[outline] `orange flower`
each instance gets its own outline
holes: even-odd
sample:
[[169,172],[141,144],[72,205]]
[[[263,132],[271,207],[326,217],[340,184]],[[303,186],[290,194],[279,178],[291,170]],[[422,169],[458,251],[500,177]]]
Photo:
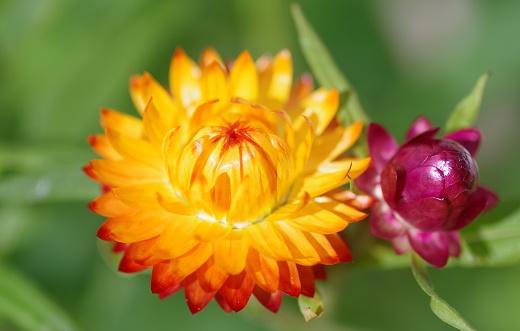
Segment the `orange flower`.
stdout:
[[118,270],[135,273],[152,267],[152,291],[164,298],[183,288],[191,313],[201,311],[213,297],[225,311],[240,311],[253,293],[268,309],[277,312],[283,294],[314,296],[315,279],[323,276],[322,266],[351,260],[350,251],[338,233],[350,223],[365,218],[364,213],[325,195],[361,174],[368,167],[369,159],[338,158],[354,143],[361,131],[360,122],[343,129],[334,119],[338,104],[338,91],[314,90],[309,77],[303,77],[292,89],[292,63],[289,51],[283,51],[273,58],[263,57],[255,63],[245,51],[228,68],[213,49],[208,49],[202,55],[198,66],[179,48],[173,56],[169,75],[170,91],[166,90],[147,73],[131,79],[130,90],[133,101],[142,118],[137,118],[109,109],[101,110],[101,121],[106,133],[89,137],[90,146],[105,159],[91,161],[84,172],[102,184],[106,193],[91,202],[90,209],[108,218],[98,231],[98,238],[116,242],[118,249],[125,251]]

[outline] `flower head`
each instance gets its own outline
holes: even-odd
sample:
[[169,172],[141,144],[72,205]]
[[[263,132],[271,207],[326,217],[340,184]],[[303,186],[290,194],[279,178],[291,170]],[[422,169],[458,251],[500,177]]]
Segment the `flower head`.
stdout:
[[459,257],[460,243],[457,231],[472,222],[477,216],[493,207],[498,200],[494,193],[478,185],[478,167],[473,157],[478,149],[481,133],[475,129],[459,130],[436,140],[437,128],[433,128],[426,118],[421,117],[413,123],[406,136],[406,141],[402,146],[398,146],[395,140],[384,128],[377,124],[370,124],[368,131],[368,142],[373,161],[367,172],[358,178],[356,182],[359,187],[379,200],[372,208],[370,225],[374,235],[383,239],[391,240],[396,252],[403,253],[412,248],[429,263],[440,268],[446,264],[449,256]]
[[98,231],[98,238],[115,242],[124,253],[119,269],[124,272],[137,272],[152,268],[151,289],[163,298],[183,289],[190,310],[197,313],[214,297],[225,311],[240,311],[253,293],[269,310],[278,311],[283,293],[293,296],[314,294],[315,279],[323,276],[322,266],[351,260],[350,252],[339,234],[349,223],[365,218],[365,214],[327,195],[329,191],[338,189],[368,168],[369,159],[360,160],[340,156],[355,142],[361,131],[360,122],[344,129],[334,119],[338,104],[338,91],[321,89],[314,91],[310,77],[305,76],[292,88],[292,63],[289,51],[283,51],[273,58],[263,57],[255,64],[247,52],[243,52],[230,66],[226,66],[214,50],[207,49],[197,65],[181,50],[175,51],[170,68],[170,90],[166,90],[147,73],[132,78],[130,88],[132,99],[142,119],[107,109],[100,111],[105,134],[89,137],[90,144],[104,159],[91,161],[84,171],[104,186],[105,193],[89,205],[93,211],[108,218]]

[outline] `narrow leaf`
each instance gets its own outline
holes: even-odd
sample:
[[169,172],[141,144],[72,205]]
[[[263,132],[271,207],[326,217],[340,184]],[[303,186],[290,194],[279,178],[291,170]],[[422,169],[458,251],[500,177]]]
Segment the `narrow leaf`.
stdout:
[[322,299],[320,294],[318,290],[316,290],[313,298],[302,295],[298,296],[298,302],[299,308],[304,318],[307,322],[315,318],[320,318],[324,311]]
[[[357,121],[361,121],[365,124],[369,124],[369,119],[363,109],[356,93],[346,77],[342,74],[331,55],[312,27],[308,22],[300,8],[297,4],[293,4],[291,8],[293,17],[298,31],[300,45],[304,55],[318,82],[323,86],[329,89],[333,88],[337,89],[340,94],[340,111],[338,116],[342,123],[347,126]],[[363,153],[367,156],[366,149],[360,150],[359,154]],[[361,141],[361,146],[366,142]]]
[[473,331],[475,330],[454,308],[441,298],[437,294],[427,272],[424,262],[417,254],[411,253],[411,260],[412,272],[417,282],[423,291],[431,297],[430,306],[435,315],[436,315],[445,323],[459,330],[466,331]]
[[57,306],[28,279],[15,270],[5,265],[0,265],[0,316],[17,326],[20,330],[35,331],[47,330],[52,331],[73,331],[79,329],[67,315]]
[[447,133],[449,133],[457,130],[472,127],[475,121],[476,121],[486,83],[489,77],[489,73],[484,73],[478,80],[470,94],[460,101],[450,115],[445,127]]

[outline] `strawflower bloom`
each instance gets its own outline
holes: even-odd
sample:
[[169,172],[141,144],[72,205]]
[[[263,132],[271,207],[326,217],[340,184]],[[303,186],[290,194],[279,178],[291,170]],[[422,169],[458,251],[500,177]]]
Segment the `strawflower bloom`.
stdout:
[[264,56],[255,63],[248,52],[244,52],[232,63],[227,66],[213,49],[205,49],[197,65],[179,48],[173,55],[169,76],[170,90],[165,89],[147,73],[132,78],[130,84],[131,97],[142,119],[108,109],[101,110],[101,121],[106,133],[89,137],[90,146],[104,159],[91,161],[84,171],[101,184],[106,192],[89,205],[93,211],[108,218],[98,231],[98,238],[116,243],[116,249],[124,252],[118,269],[123,272],[137,272],[151,268],[151,290],[162,298],[183,289],[191,313],[201,311],[213,297],[226,312],[243,310],[252,293],[267,309],[277,312],[284,294],[314,296],[315,280],[324,277],[323,266],[351,260],[351,253],[339,233],[350,223],[364,218],[366,214],[327,195],[329,191],[336,190],[361,174],[369,165],[370,159],[359,159],[341,156],[357,139],[361,131],[360,122],[344,129],[335,119],[339,99],[337,90],[313,89],[312,79],[306,75],[292,88],[292,61],[289,51],[283,51],[273,58]]
[[477,216],[493,207],[498,200],[497,196],[489,190],[478,185],[478,167],[473,157],[478,149],[481,136],[479,130],[471,128],[456,131],[446,135],[440,139],[435,138],[439,128],[434,128],[426,118],[422,117],[414,122],[407,133],[404,144],[399,146],[394,138],[379,124],[371,124],[368,129],[368,141],[372,162],[368,170],[356,180],[357,186],[379,201],[371,209],[370,224],[372,234],[382,239],[391,240],[395,251],[401,254],[413,249],[427,262],[439,268],[446,266],[449,256],[458,257],[460,253],[460,241],[458,231],[473,221]]

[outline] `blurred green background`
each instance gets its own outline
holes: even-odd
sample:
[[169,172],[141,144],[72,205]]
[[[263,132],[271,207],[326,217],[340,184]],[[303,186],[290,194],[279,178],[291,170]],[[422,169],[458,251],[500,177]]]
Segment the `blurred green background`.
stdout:
[[[98,194],[98,187],[84,176],[80,168],[95,156],[86,143],[86,135],[101,132],[98,109],[105,106],[134,114],[128,93],[128,78],[146,70],[166,85],[170,57],[178,45],[195,59],[205,47],[214,46],[224,58],[234,58],[245,48],[255,57],[287,48],[292,52],[297,75],[309,70],[300,51],[288,0],[241,1],[49,0],[0,0],[0,330],[22,330],[5,316],[21,313],[27,329],[45,330],[30,326],[46,319],[66,330],[74,325],[81,330],[375,330],[452,330],[430,312],[427,296],[417,286],[409,269],[385,270],[344,265],[329,268],[330,282],[324,284],[325,316],[306,324],[298,314],[295,299],[286,297],[279,313],[274,316],[253,303],[240,313],[227,315],[213,302],[199,314],[191,316],[181,293],[162,301],[149,292],[149,275],[126,276],[116,273],[104,246],[94,236],[103,219],[91,213],[85,205]],[[520,1],[425,0],[297,1],[355,88],[370,117],[401,137],[412,120],[421,114],[429,116],[435,125],[442,125],[457,102],[466,95],[482,72],[491,71],[478,122],[485,136],[478,160],[483,184],[497,191],[505,202],[520,198],[517,170],[520,135]],[[495,268],[452,268],[430,271],[438,292],[479,330],[520,330],[518,311],[520,305],[519,266]]]

